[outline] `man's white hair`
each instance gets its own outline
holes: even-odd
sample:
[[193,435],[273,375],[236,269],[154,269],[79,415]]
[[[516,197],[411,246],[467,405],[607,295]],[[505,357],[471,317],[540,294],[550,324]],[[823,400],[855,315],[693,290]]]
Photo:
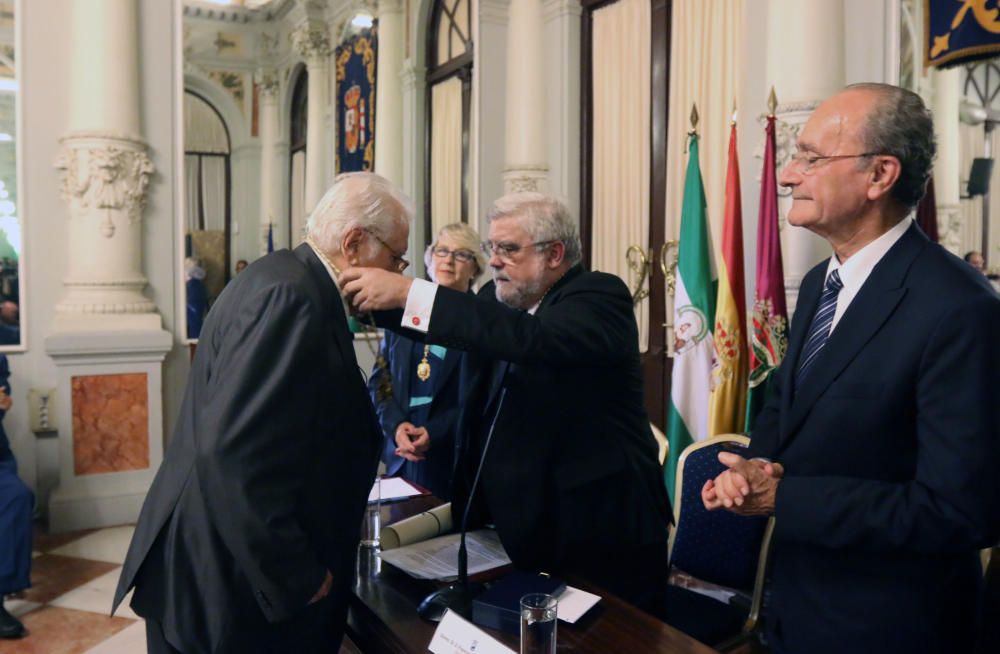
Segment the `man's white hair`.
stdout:
[[577,227],[566,204],[554,196],[533,192],[522,192],[505,195],[496,200],[486,216],[489,222],[510,217],[515,217],[534,243],[560,241],[565,245],[565,261],[570,265],[574,265],[582,259],[582,249]]
[[[306,233],[326,253],[339,253],[343,236],[352,229],[361,228],[384,241],[389,240],[398,229],[408,224],[412,219],[414,211],[412,200],[382,176],[368,172],[355,172],[338,175],[333,184],[317,204],[307,220]],[[378,245],[369,238],[369,248]]]

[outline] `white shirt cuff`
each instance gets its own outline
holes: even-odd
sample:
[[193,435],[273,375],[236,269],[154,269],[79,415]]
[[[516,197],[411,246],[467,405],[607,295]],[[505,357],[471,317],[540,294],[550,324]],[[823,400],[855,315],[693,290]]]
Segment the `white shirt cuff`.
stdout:
[[428,331],[433,304],[436,296],[438,285],[421,279],[414,279],[408,294],[403,316],[401,326],[424,333]]

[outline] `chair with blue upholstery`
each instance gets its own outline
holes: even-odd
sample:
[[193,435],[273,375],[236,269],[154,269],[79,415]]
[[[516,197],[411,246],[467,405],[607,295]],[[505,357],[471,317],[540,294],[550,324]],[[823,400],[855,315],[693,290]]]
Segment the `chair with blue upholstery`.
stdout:
[[[750,439],[740,434],[725,434],[692,444],[685,449],[678,462],[675,497],[675,527],[670,537],[671,580],[684,579],[687,587],[672,584],[668,587],[667,608],[669,623],[706,644],[721,650],[741,644],[755,635],[759,621],[773,518],[741,517],[725,510],[706,511],[701,500],[701,490],[706,480],[713,479],[727,468],[717,460],[719,453],[725,451],[744,455]],[[716,590],[712,596],[691,589]],[[720,598],[730,594],[727,601]]]

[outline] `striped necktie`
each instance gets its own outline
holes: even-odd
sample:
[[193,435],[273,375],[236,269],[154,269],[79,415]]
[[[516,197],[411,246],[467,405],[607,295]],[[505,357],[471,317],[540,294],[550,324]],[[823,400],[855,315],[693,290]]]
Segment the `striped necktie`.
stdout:
[[801,385],[812,365],[829,338],[831,327],[836,310],[838,295],[843,286],[838,270],[834,270],[827,279],[817,310],[812,321],[809,334],[800,356],[799,367],[795,379],[796,389]]

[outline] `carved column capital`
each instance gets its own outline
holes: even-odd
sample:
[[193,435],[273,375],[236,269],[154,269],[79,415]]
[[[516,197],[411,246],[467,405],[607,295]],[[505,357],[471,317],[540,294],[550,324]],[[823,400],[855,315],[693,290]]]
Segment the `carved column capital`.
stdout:
[[256,71],[254,78],[259,87],[260,93],[262,99],[271,100],[276,99],[280,84],[279,76],[276,70],[267,68],[262,68]]
[[324,28],[320,28],[304,24],[291,33],[292,45],[296,52],[307,60],[325,59],[333,52],[328,31]]
[[[135,138],[95,132],[77,132],[61,139],[63,147],[55,162],[60,178],[60,194],[71,208],[79,210],[105,209],[123,212],[132,224],[141,221],[150,178],[156,169],[145,152],[146,144]],[[101,225],[101,234],[110,239],[116,231],[110,211]]]
[[515,165],[506,167],[503,174],[504,179],[505,193],[536,192],[544,192],[548,190],[548,167],[544,165]]

